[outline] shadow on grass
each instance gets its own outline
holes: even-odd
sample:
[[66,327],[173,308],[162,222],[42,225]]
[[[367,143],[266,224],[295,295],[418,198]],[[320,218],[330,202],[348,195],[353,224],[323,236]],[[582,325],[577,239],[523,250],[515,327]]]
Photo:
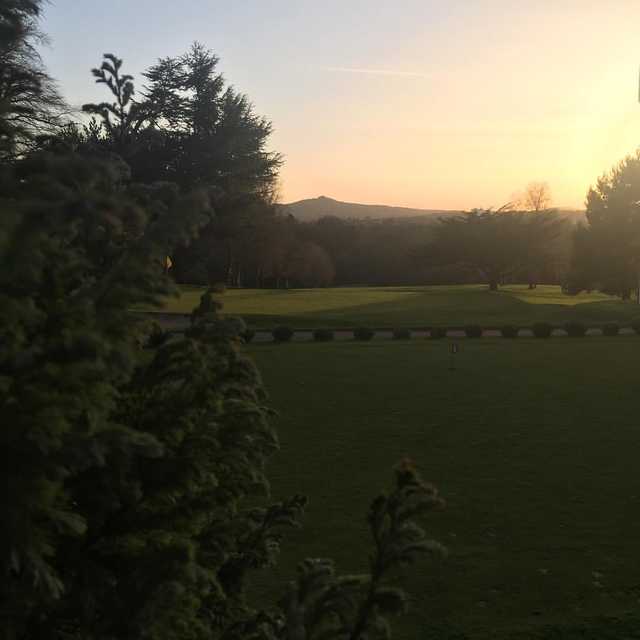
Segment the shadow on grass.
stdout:
[[[303,312],[292,311],[286,314],[240,313],[252,326],[263,327],[285,324],[299,328],[311,328],[324,326],[334,328],[351,328],[362,325],[377,328],[409,327],[418,328],[433,326],[460,327],[475,324],[488,328],[497,328],[506,324],[528,326],[536,322],[547,322],[559,326],[571,321],[579,321],[589,325],[596,325],[612,322],[627,324],[640,315],[640,307],[634,304],[613,300],[564,304],[529,302],[509,291],[493,293],[479,287],[435,288],[408,288],[384,288],[390,293],[404,293],[409,295],[387,301],[349,304],[339,307]],[[229,315],[235,312],[230,308]]]

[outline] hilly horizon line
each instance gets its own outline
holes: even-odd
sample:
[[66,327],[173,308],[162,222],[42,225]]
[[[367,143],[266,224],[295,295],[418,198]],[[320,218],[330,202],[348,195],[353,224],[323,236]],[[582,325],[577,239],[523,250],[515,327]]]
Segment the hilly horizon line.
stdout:
[[[431,217],[444,214],[460,213],[468,210],[464,209],[427,208],[390,205],[384,204],[369,204],[343,201],[322,195],[315,197],[303,199],[279,205],[301,221],[309,221],[328,216],[343,218],[372,218],[376,219],[395,218]],[[553,207],[557,210],[571,214],[584,214],[585,210],[572,207]]]

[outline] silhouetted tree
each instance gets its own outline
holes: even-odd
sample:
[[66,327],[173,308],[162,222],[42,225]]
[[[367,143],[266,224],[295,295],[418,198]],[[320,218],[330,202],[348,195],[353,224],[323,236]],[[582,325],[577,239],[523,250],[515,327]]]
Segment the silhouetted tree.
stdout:
[[545,211],[550,208],[552,199],[549,185],[545,182],[531,182],[526,186],[522,204],[523,208],[528,211],[539,212]]
[[4,0],[0,5],[0,162],[12,160],[34,145],[38,136],[52,134],[60,124],[64,105],[52,80],[44,68],[37,47],[45,39],[37,27],[43,4],[41,0]]
[[424,253],[426,261],[433,265],[456,265],[476,270],[480,277],[489,284],[490,290],[497,290],[501,283],[522,273],[532,287],[536,284],[536,274],[541,271],[543,264],[551,259],[557,249],[554,245],[565,223],[553,212],[521,212],[501,209],[497,211],[485,210],[476,210],[464,215],[441,219],[435,230],[435,238]]
[[[562,248],[566,243],[566,230],[568,226],[568,222],[559,217],[556,212],[549,210],[527,212],[522,218],[522,254],[521,259],[523,272],[530,289],[534,289],[545,273],[553,272],[555,267],[559,268],[558,262],[563,254]],[[552,276],[558,283],[558,275]]]
[[174,256],[175,272],[179,279],[186,275],[200,282],[208,278],[207,256],[212,253],[211,239],[223,234],[234,247],[228,247],[228,269],[224,281],[235,285],[243,280],[235,260],[235,246],[245,242],[240,236],[248,224],[247,220],[257,208],[272,206],[282,156],[267,150],[267,143],[272,131],[271,123],[256,114],[248,98],[226,86],[223,77],[217,72],[218,58],[196,42],[188,53],[177,58],[163,58],[143,74],[149,83],[137,99],[132,77],[122,73],[122,61],[108,53],[101,67],[92,71],[98,83],[105,84],[113,96],[113,101],[84,105],[84,111],[98,117],[101,130],[83,131],[84,140],[92,149],[115,152],[131,166],[133,179],[142,182],[169,181],[183,188],[204,187],[215,191],[216,229],[204,230],[200,239]]
[[639,290],[640,267],[640,151],[628,157],[611,171],[600,178],[595,186],[589,190],[587,197],[587,227],[576,230],[571,271],[567,288],[572,292],[593,289],[620,296],[624,299],[630,298],[633,291]]
[[473,268],[489,285],[490,290],[496,290],[505,277],[514,272],[520,264],[521,256],[521,243],[516,241],[520,236],[522,218],[520,214],[508,211],[475,210],[465,215],[441,219],[436,231],[435,239],[427,248],[427,260],[432,264],[458,264]]

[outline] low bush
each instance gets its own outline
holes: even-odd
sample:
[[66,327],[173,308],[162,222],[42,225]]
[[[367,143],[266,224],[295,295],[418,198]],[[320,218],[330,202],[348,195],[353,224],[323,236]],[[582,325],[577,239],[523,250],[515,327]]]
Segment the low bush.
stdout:
[[281,343],[288,342],[293,338],[294,333],[293,329],[287,326],[279,326],[272,331],[272,335],[275,342]]
[[355,340],[364,341],[370,341],[374,337],[375,333],[372,329],[365,327],[359,327],[354,330],[353,334]]
[[226,283],[222,282],[218,282],[211,285],[210,285],[209,289],[212,293],[217,294],[222,294],[226,293],[227,289]]
[[151,329],[147,337],[146,341],[145,346],[150,349],[155,349],[159,347],[166,342],[169,336],[169,332],[164,330],[157,322],[153,322]]
[[604,336],[613,337],[618,335],[620,331],[620,326],[616,323],[606,323],[602,328],[602,333]]
[[583,324],[579,322],[572,322],[565,324],[564,328],[568,336],[573,337],[584,337],[587,331],[587,327]]
[[430,338],[433,339],[441,339],[446,338],[447,334],[447,329],[444,327],[432,327],[430,330]]
[[253,329],[247,328],[240,334],[240,336],[246,345],[247,344],[251,343],[255,336],[255,332]]
[[481,327],[477,325],[469,325],[464,328],[464,331],[467,338],[478,338],[482,337],[483,331]]
[[519,330],[517,326],[508,325],[501,327],[500,331],[503,338],[517,338],[519,334]]
[[553,326],[547,323],[540,322],[542,323],[536,323],[532,326],[532,330],[533,334],[536,338],[550,338],[553,332]]
[[313,337],[314,341],[319,342],[326,342],[334,340],[334,332],[329,329],[317,329],[313,331]]
[[410,330],[405,328],[398,328],[393,331],[393,340],[409,340],[412,334]]

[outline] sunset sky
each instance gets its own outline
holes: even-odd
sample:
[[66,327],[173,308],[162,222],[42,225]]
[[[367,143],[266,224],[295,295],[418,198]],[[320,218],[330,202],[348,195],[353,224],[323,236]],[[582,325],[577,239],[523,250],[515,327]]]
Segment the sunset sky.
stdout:
[[500,206],[532,180],[548,181],[555,205],[581,208],[587,188],[603,171],[640,145],[640,105],[638,101],[638,71],[640,64],[640,0],[541,0],[439,0],[255,0],[162,2],[158,0],[52,0],[42,26],[52,39],[44,59],[72,105],[103,97],[88,73],[106,51],[124,58],[127,70],[135,76],[157,58],[182,53],[197,39],[221,56],[220,69],[234,86],[249,95],[259,112],[274,122],[273,148],[286,156],[280,194],[283,202],[324,195],[347,201],[449,209]]

